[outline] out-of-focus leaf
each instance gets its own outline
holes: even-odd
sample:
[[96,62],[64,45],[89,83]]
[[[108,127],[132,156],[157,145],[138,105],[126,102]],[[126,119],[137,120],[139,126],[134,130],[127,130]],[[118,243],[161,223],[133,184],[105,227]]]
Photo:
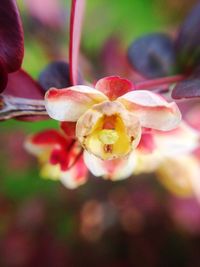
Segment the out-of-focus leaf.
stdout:
[[200,63],[200,2],[198,2],[198,3],[191,11],[186,18],[180,29],[179,33],[176,40],[176,47],[179,63],[184,70],[190,70],[194,67],[199,63]]
[[19,13],[17,8],[16,1],[14,0],[1,0],[0,9],[0,57],[1,61],[3,61],[8,72],[12,72],[18,70],[20,67],[22,62],[24,51],[24,42],[22,26]]
[[124,50],[125,50],[121,42],[121,39],[115,36],[112,36],[107,39],[103,45],[102,48],[99,59],[99,61],[102,65],[102,73],[101,77],[105,76],[109,76],[118,75],[124,77],[129,77],[133,78],[134,73],[127,59],[126,54]]
[[57,0],[31,0],[27,0],[23,2],[27,7],[29,12],[33,18],[35,18],[41,22],[41,23],[50,27],[58,30],[63,24],[65,20],[65,13],[61,6],[61,2]]
[[70,86],[71,85],[70,81],[69,72],[69,64],[63,61],[56,61],[51,63],[41,72],[41,73],[39,77],[39,82],[42,88],[46,91],[50,88],[53,87],[60,89],[61,88],[65,88]]
[[30,75],[29,75],[22,69],[14,73],[9,74],[8,77],[8,83],[4,92],[4,94],[13,96],[18,97],[32,99],[43,99],[44,97],[44,93],[42,89],[38,83],[32,79]]
[[[18,98],[38,100],[43,100],[44,96],[44,92],[38,83],[31,78],[25,71],[21,70],[17,71],[8,75],[8,82],[6,87],[2,95],[3,97],[5,96],[9,96]],[[27,121],[34,121],[43,120],[49,118],[46,114],[45,112],[45,108],[36,108],[29,106],[24,105],[26,106],[20,105],[22,104],[16,105],[11,103],[13,106],[13,110],[10,105],[10,104],[3,107],[3,103],[2,102],[2,107],[0,111],[0,120],[2,120],[12,118],[16,118],[20,120]],[[32,114],[34,115],[29,115]]]
[[72,84],[75,85],[78,83],[78,62],[80,43],[81,31],[82,27],[83,13],[84,15],[85,0],[72,0],[71,14],[70,19],[70,36],[69,53],[69,57],[70,75],[70,79]]
[[184,80],[178,83],[177,83],[172,92],[172,98],[176,99],[189,98],[195,98],[200,97],[200,67],[197,67],[190,76]]
[[192,79],[183,81],[177,84],[172,92],[172,96],[174,99],[189,98],[193,98],[200,97],[200,79],[199,79],[195,78],[197,79]]
[[7,84],[8,78],[8,74],[3,63],[0,61],[0,92],[2,92],[5,88]]
[[153,78],[165,76],[172,74],[174,70],[175,66],[175,52],[173,42],[171,38],[165,34],[159,33],[155,33],[153,34],[147,35],[138,39],[131,44],[128,50],[128,58],[130,63],[134,69],[138,71],[145,76],[149,78]]

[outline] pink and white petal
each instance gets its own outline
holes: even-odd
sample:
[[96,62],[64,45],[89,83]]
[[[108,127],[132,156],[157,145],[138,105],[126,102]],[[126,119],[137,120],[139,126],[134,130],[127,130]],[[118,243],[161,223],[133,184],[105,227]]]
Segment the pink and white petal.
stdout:
[[72,122],[77,121],[80,116],[91,107],[95,104],[100,103],[108,99],[104,94],[95,89],[88,86],[80,85],[74,86],[68,88],[62,89],[50,88],[52,89],[48,90],[45,96],[45,104],[48,115],[52,118],[56,120],[63,121],[70,121]]
[[37,157],[43,154],[47,149],[47,147],[41,146],[39,144],[39,146],[33,143],[32,141],[32,137],[31,136],[27,138],[24,144],[24,147],[27,152]]
[[93,175],[98,177],[99,176],[104,176],[106,173],[105,167],[104,169],[102,162],[103,164],[103,160],[102,160],[99,158],[98,158],[92,154],[90,153],[85,150],[84,149],[83,158],[84,156],[84,161],[86,165],[89,170]]
[[[62,145],[66,145],[67,140],[59,131],[52,129],[48,129],[37,133],[33,135],[32,136],[32,142],[36,145],[40,145],[44,146],[49,145],[57,145],[55,144]],[[69,139],[68,137],[69,141],[71,141],[70,138]]]
[[155,147],[154,137],[152,131],[148,132],[143,131],[141,137],[140,141],[137,147],[137,150],[141,152],[142,153],[152,153],[154,151]]
[[94,176],[102,176],[106,179],[109,179],[114,181],[128,178],[132,174],[134,169],[136,165],[136,161],[135,154],[131,153],[128,158],[121,159],[107,160],[102,160],[91,154],[86,151],[84,151],[84,160],[86,165],[90,171]]
[[127,109],[135,114],[138,118],[142,126],[147,128],[151,128],[164,131],[172,130],[178,126],[181,120],[181,114],[177,105],[173,102],[169,103],[158,95],[148,91],[144,90],[137,90],[125,94],[117,99],[117,101],[121,102]]
[[156,151],[151,152],[153,153],[148,153],[140,151],[136,151],[135,156],[136,160],[136,164],[134,169],[133,174],[136,175],[147,173],[151,173],[155,171],[160,165],[164,159],[164,158],[161,154]]
[[53,129],[48,129],[50,130],[45,130],[35,134],[28,136],[28,137],[25,142],[25,149],[31,154],[36,156],[40,156],[41,154],[45,154],[45,150],[49,152],[48,155],[53,148],[55,149],[56,148],[61,149],[62,147],[66,147],[70,145],[72,143],[73,139],[71,138],[66,139],[62,134],[57,131]]
[[110,100],[115,100],[119,97],[134,89],[134,86],[129,80],[121,78],[117,76],[109,76],[111,77],[106,77],[101,79],[96,83],[95,88],[105,94],[109,99]]
[[167,132],[155,131],[153,133],[154,139],[154,143],[157,151],[163,155],[166,156],[172,156],[177,155],[177,156],[190,153],[196,149],[199,145],[199,135],[197,131],[196,131],[185,123],[181,121],[181,124],[175,129]]
[[67,171],[63,172],[61,172],[60,180],[63,185],[69,189],[74,189],[83,184],[87,181],[88,174],[88,170],[83,160],[83,157],[80,157],[76,164]]
[[61,148],[59,147],[65,146],[65,147],[71,143],[72,139],[69,138],[68,140],[57,131],[53,129],[49,129],[51,130],[45,130],[43,131],[29,136],[25,142],[25,147],[29,153],[30,152],[32,154],[37,156],[38,155],[46,149],[49,149],[55,147]]

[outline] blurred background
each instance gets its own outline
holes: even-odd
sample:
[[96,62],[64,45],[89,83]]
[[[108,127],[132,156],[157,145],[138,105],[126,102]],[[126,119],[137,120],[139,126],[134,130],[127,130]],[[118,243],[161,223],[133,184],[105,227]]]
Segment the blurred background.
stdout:
[[[1,122],[0,142],[0,267],[64,267],[68,266],[121,267],[135,266],[140,267],[170,266],[193,267],[200,266],[200,206],[194,198],[181,198],[168,192],[158,181],[154,175],[146,175],[134,177],[118,182],[105,181],[100,178],[91,177],[86,184],[75,190],[67,190],[60,182],[40,178],[37,161],[24,150],[24,141],[28,133],[35,133],[43,129],[59,127],[53,119],[40,122],[25,122],[14,120]],[[80,70],[86,79],[93,81],[106,75],[118,74],[127,77],[129,70],[126,55],[128,45],[136,38],[150,32],[167,32],[173,35],[196,0],[145,0],[135,1],[127,0],[123,1],[109,0],[88,0],[86,9],[81,46]],[[68,41],[70,6],[70,0],[18,0],[25,34],[25,55],[23,67],[37,80],[40,73],[53,60],[68,60]]]

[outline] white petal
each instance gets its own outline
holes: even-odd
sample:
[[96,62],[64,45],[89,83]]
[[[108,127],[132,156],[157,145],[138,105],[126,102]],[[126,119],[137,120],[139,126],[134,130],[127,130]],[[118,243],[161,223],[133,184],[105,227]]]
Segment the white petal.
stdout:
[[137,116],[140,122],[143,127],[156,129],[166,131],[171,130],[178,126],[181,120],[181,114],[179,110],[177,105],[173,102],[169,103],[162,98],[158,95],[154,93],[148,91],[142,90],[138,90],[127,93],[121,97],[118,98],[117,101],[121,102],[126,108]]
[[77,121],[78,119],[84,112],[95,104],[100,103],[108,99],[104,94],[97,90],[88,86],[81,85],[79,86],[73,86],[68,88],[62,89],[51,88],[45,95],[45,104],[47,112],[51,118],[61,121]]
[[127,178],[132,174],[134,169],[136,165],[136,158],[134,154],[135,153],[131,153],[128,158],[124,159],[108,160],[105,161],[98,158],[91,154],[86,151],[84,151],[84,160],[86,165],[90,171],[94,176],[103,176],[104,178],[114,180],[112,181],[121,180]]
[[161,132],[157,131],[154,135],[154,139],[155,145],[157,149],[156,150],[160,153],[165,156],[172,156],[176,155],[178,156],[184,154],[189,153],[198,147],[199,143],[199,134],[194,129],[190,127],[185,123],[182,122],[179,127],[174,130],[167,132]]

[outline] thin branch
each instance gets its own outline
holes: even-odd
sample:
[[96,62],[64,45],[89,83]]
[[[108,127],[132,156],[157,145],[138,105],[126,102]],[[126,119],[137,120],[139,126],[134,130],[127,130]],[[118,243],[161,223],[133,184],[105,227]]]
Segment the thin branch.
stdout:
[[186,77],[183,75],[177,75],[173,76],[165,77],[160,78],[147,80],[139,82],[135,84],[135,89],[137,90],[146,89],[153,89],[159,86],[165,85],[169,85],[175,83],[176,83],[185,79]]
[[69,52],[69,58],[70,74],[70,78],[72,85],[76,85],[78,82],[78,63],[80,44],[81,34],[83,17],[84,13],[85,5],[85,0],[72,0],[71,8],[70,23],[70,33]]
[[37,100],[14,97],[9,95],[3,95],[3,93],[0,97],[0,120],[5,120],[21,116],[34,115],[47,115],[47,114],[43,100]]

